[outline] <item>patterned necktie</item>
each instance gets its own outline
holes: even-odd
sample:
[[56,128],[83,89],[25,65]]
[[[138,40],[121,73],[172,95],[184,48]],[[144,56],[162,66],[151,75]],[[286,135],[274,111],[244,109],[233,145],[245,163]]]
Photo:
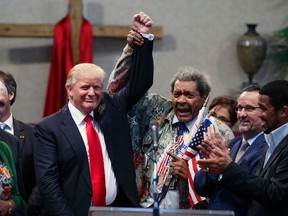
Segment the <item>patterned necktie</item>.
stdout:
[[102,151],[100,141],[98,135],[98,134],[94,128],[91,120],[91,116],[90,115],[83,118],[86,123],[86,132],[89,150],[90,166],[90,172],[92,185],[93,195],[93,206],[106,206],[106,191],[105,182],[104,165]]
[[183,135],[185,131],[187,131],[188,130],[185,124],[181,122],[180,123],[179,121],[178,126],[177,136]]
[[181,122],[179,122],[178,125],[178,127],[176,139],[176,143],[174,147],[175,147],[175,152],[173,152],[177,155],[179,154],[181,150],[184,146],[184,134],[185,132],[189,132],[185,124]]
[[247,148],[249,145],[249,143],[245,140],[244,140],[241,145],[237,153],[235,160],[236,164],[238,162],[245,152]]
[[[166,149],[164,151],[162,155],[159,159],[160,162],[157,169],[158,180],[158,184],[162,186],[162,185],[166,185],[166,186],[171,182],[172,176],[169,170],[170,164],[173,158],[169,156],[166,152],[171,152],[177,155],[181,152],[180,151],[181,148],[184,144],[184,140],[183,136],[184,132],[188,130],[184,123],[179,122],[178,124],[178,128],[177,132],[176,141]],[[164,187],[164,189],[162,191],[166,189]]]

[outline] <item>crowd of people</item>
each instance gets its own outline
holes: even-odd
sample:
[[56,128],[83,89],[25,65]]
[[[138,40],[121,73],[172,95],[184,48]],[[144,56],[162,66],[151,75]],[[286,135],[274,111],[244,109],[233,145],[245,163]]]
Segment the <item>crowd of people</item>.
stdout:
[[[16,99],[17,87],[14,77],[10,73],[0,72],[0,215],[21,215],[36,216],[55,215],[80,216],[88,215],[89,207],[94,206],[152,208],[156,201],[160,209],[192,209],[232,211],[237,215],[287,215],[288,206],[288,81],[284,80],[271,81],[263,86],[253,84],[244,89],[237,100],[227,95],[219,96],[213,99],[206,110],[207,102],[212,87],[209,75],[190,66],[180,67],[171,80],[171,99],[148,91],[153,83],[153,36],[151,32],[154,23],[147,14],[140,12],[133,16],[133,25],[127,36],[127,43],[109,78],[106,92],[104,85],[105,71],[100,67],[91,63],[81,63],[74,66],[68,74],[65,86],[68,98],[65,106],[55,113],[44,118],[33,127],[14,118],[10,109]],[[157,138],[151,129],[151,125],[157,126]],[[205,125],[206,120],[211,123]]]

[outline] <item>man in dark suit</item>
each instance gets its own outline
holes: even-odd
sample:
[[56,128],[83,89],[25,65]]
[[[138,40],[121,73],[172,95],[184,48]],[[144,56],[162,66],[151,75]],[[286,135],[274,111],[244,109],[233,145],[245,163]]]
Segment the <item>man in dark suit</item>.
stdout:
[[[34,128],[30,125],[18,120],[14,118],[11,111],[11,107],[14,103],[16,99],[17,89],[17,85],[15,80],[12,74],[0,71],[0,79],[6,87],[8,92],[9,100],[5,109],[0,116],[0,122],[6,124],[5,128],[4,130],[9,133],[17,137],[19,142],[19,155],[17,152],[19,159],[21,172],[22,174],[22,179],[26,197],[25,200],[27,202],[33,189],[36,185],[36,179],[35,175],[33,155],[34,147]],[[13,154],[14,157],[14,151],[15,150],[11,149]]]
[[[242,135],[231,140],[228,145],[230,152],[231,158],[249,173],[255,174],[259,161],[263,154],[265,148],[267,147],[262,130],[262,122],[260,117],[261,111],[258,105],[258,101],[260,86],[256,85],[252,85],[244,89],[238,99],[236,108],[237,112],[237,117],[240,131]],[[249,207],[249,203],[231,192],[219,186],[218,181],[218,175],[212,174],[207,174],[205,171],[201,170],[195,175],[194,181],[195,191],[202,196],[209,197],[208,209],[215,210],[229,210],[234,211],[236,216],[241,215],[245,216]],[[244,154],[237,157],[237,153],[241,151],[241,146],[243,142],[248,143]]]
[[[45,118],[35,126],[35,147],[34,156],[35,168],[38,185],[43,201],[44,208],[48,215],[78,215],[87,215],[89,208],[96,200],[94,191],[98,189],[93,183],[95,175],[89,168],[89,164],[96,159],[92,155],[89,137],[86,133],[89,126],[85,121],[88,115],[92,116],[94,129],[98,134],[103,155],[105,186],[104,190],[106,195],[101,195],[105,202],[100,206],[139,206],[139,202],[135,180],[135,172],[133,164],[133,154],[129,128],[127,120],[127,113],[145,92],[151,87],[153,80],[153,67],[152,48],[153,42],[145,39],[145,43],[140,47],[135,47],[131,77],[131,81],[119,92],[110,97],[107,93],[103,92],[103,81],[105,74],[101,68],[93,64],[85,63],[74,66],[69,73],[66,83],[67,94],[69,99],[67,105],[54,114]],[[143,34],[151,33],[152,21],[144,12],[140,12],[134,16],[134,23]]]
[[13,117],[14,137],[15,135],[18,139],[19,143],[19,151],[20,157],[21,159],[20,164],[22,175],[22,179],[25,191],[26,197],[26,202],[29,202],[28,201],[33,189],[36,185],[36,181],[34,165],[34,129],[32,125],[23,122],[18,120]]
[[251,202],[247,215],[287,215],[288,209],[288,80],[277,80],[264,85],[259,92],[259,106],[262,111],[261,116],[264,135],[268,145],[268,149],[263,155],[259,164],[259,169],[254,176],[240,166],[233,162],[229,155],[229,149],[225,146],[227,139],[222,141],[218,134],[211,130],[201,148],[201,151],[207,158],[198,161],[200,167],[210,173],[221,174],[218,182],[220,186]]

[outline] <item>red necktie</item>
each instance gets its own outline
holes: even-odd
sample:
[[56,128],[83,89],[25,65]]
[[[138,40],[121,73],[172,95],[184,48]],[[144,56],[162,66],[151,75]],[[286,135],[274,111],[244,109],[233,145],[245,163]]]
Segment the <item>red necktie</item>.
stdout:
[[105,182],[104,165],[102,151],[100,141],[97,133],[95,130],[91,121],[91,117],[90,115],[83,118],[86,123],[86,131],[89,150],[90,166],[90,171],[93,193],[93,206],[106,206],[106,191]]

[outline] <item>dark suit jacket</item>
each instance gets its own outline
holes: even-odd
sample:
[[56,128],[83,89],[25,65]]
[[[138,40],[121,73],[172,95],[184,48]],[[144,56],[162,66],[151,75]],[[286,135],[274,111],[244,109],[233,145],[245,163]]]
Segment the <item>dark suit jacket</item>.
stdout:
[[[195,176],[194,182],[196,191],[199,195],[205,196],[210,198],[209,201],[208,209],[215,210],[229,210],[234,211],[236,216],[239,215],[247,216],[247,211],[250,203],[231,192],[221,187],[218,183],[218,175],[206,174],[204,171],[200,170]],[[260,160],[267,145],[263,134],[257,137],[257,138],[247,150],[238,162],[239,165],[248,172],[255,174],[257,168]],[[234,160],[242,142],[242,136],[233,139],[229,142],[230,154],[232,159]]]
[[226,170],[220,182],[222,186],[247,200],[253,200],[247,215],[259,215],[263,216],[268,215],[287,215],[288,209],[288,134],[280,143],[274,151],[263,170],[263,162],[264,164],[265,153],[259,164],[260,169],[256,174],[257,176],[248,173],[243,169],[234,163],[231,163]]
[[[77,127],[71,115],[67,105],[54,114],[43,119],[39,124],[35,126],[35,145],[34,158],[37,181],[39,190],[42,196],[45,209],[49,215],[73,216],[72,215],[83,216],[88,214],[88,210],[91,203],[92,191],[91,180],[87,155],[84,143]],[[119,188],[117,195],[113,205],[118,206],[135,206],[139,207],[139,202],[135,179],[135,172],[133,164],[133,154],[129,128],[127,118],[127,112],[152,85],[153,75],[152,42],[147,42],[140,48],[136,47],[133,62],[131,78],[125,88],[111,97],[107,94],[103,92],[103,98],[99,106],[94,112],[94,118],[100,125],[103,132],[108,153]]]
[[27,124],[13,118],[14,135],[18,138],[19,142],[19,147],[20,165],[22,174],[22,178],[26,196],[26,202],[27,202],[32,191],[32,190],[36,185],[36,181],[34,165],[34,156],[33,158],[34,150],[34,130],[33,126]]

